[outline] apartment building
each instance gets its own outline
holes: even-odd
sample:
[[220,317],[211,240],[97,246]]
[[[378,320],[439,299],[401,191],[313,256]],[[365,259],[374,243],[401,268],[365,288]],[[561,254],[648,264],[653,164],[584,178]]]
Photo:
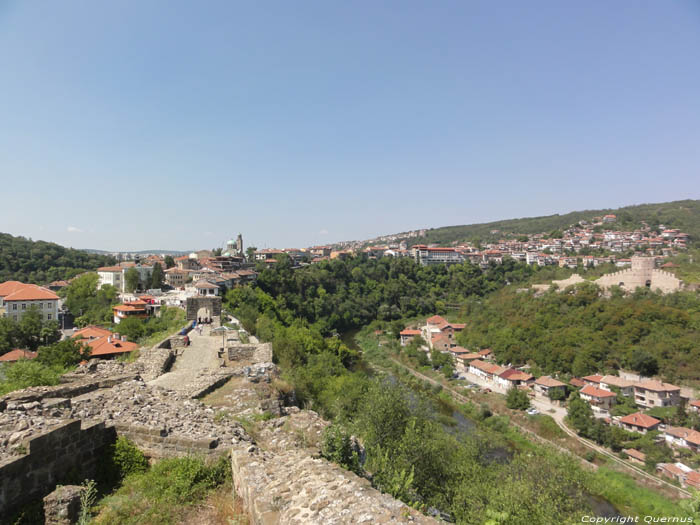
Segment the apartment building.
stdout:
[[0,284],[0,316],[10,318],[16,321],[20,321],[23,315],[34,307],[41,315],[44,321],[52,321],[58,319],[58,309],[59,297],[55,293],[48,289],[37,285],[23,283],[16,281],[7,281]]

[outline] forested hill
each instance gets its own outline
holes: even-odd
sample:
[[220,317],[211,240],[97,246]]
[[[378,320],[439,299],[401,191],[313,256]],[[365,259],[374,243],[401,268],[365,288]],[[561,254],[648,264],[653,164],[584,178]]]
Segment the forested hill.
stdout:
[[0,282],[11,280],[41,284],[46,284],[56,280],[68,279],[82,272],[115,263],[114,257],[102,255],[90,254],[84,251],[64,247],[57,244],[43,241],[35,241],[22,237],[17,237],[4,233],[0,233]]
[[[632,230],[639,227],[644,220],[652,229],[661,224],[669,228],[677,228],[691,236],[691,242],[697,243],[700,238],[700,200],[684,200],[664,203],[634,205],[616,209],[587,210],[571,212],[566,214],[504,220],[480,224],[442,227],[428,230],[425,236],[411,239],[409,244],[432,243],[447,244],[457,241],[488,240],[502,238],[504,234],[532,234],[564,229],[583,220],[590,221],[594,217],[615,214],[618,220],[609,227],[622,230]],[[491,234],[492,230],[499,230],[498,234]]]

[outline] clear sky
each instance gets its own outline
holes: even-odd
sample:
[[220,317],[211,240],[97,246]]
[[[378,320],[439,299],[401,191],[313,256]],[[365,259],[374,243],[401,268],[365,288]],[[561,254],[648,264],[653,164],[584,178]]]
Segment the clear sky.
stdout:
[[0,231],[77,247],[117,250],[211,248],[242,232],[246,245],[296,247],[415,229],[606,207],[700,197],[700,0],[480,1],[204,1],[145,0],[32,2],[0,0]]

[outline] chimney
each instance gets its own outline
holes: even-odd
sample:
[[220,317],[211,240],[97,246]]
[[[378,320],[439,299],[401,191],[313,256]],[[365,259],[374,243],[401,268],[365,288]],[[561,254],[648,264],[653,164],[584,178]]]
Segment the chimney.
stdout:
[[127,337],[125,336],[121,336],[121,340],[122,342],[126,342],[127,341]]
[[107,341],[109,343],[113,342],[112,341],[112,336],[110,336],[112,335],[108,336]]
[[120,338],[120,334],[118,333],[114,333],[114,337],[115,339],[119,339]]

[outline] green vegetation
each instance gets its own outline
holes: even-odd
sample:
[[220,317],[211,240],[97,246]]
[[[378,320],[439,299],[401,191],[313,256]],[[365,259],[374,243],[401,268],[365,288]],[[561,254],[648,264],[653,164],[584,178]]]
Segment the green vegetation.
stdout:
[[16,321],[9,317],[0,317],[0,355],[15,349],[35,350],[42,344],[49,344],[58,341],[60,337],[59,325],[56,320],[49,321],[45,321],[37,308],[32,306],[30,309],[26,310],[20,320]]
[[155,289],[161,289],[164,285],[164,281],[165,275],[161,265],[156,262],[153,266],[153,270],[151,275],[151,279],[150,288]]
[[70,279],[83,272],[95,269],[99,267],[114,264],[115,260],[109,256],[91,254],[81,250],[66,248],[56,244],[43,241],[35,241],[22,237],[17,237],[4,233],[0,233],[0,282],[11,280],[40,284],[45,284],[58,280]]
[[[611,223],[610,228],[625,230],[633,230],[640,227],[643,220],[653,229],[662,224],[669,228],[676,228],[688,234],[695,240],[700,239],[700,200],[685,200],[665,203],[637,205],[614,209],[589,210],[572,212],[567,214],[505,220],[480,224],[444,227],[427,230],[425,236],[411,239],[409,244],[437,243],[443,245],[461,241],[481,241],[496,240],[504,237],[504,233],[511,234],[517,237],[523,234],[532,234],[562,230],[583,220],[590,222],[593,217],[611,214],[617,215],[617,222]],[[491,234],[495,230],[499,231],[495,234]]]
[[49,386],[58,384],[61,375],[74,368],[82,359],[89,358],[89,348],[80,353],[82,349],[80,343],[70,340],[66,340],[38,348],[38,357],[34,360],[21,359],[14,363],[3,363],[0,367],[0,395],[32,386]]
[[[421,268],[412,261],[387,259],[371,260],[362,257],[343,261],[334,260],[293,271],[283,261],[261,273],[257,286],[240,287],[226,294],[226,307],[240,320],[245,329],[264,341],[272,341],[275,362],[280,363],[285,381],[293,386],[301,404],[317,411],[334,423],[324,436],[322,454],[357,473],[370,474],[373,485],[422,510],[433,507],[450,515],[457,523],[481,523],[487,516],[502,524],[573,522],[589,511],[589,494],[600,494],[602,490],[576,460],[530,442],[514,431],[507,416],[497,416],[482,407],[464,407],[471,417],[483,421],[471,435],[455,437],[450,416],[439,415],[439,404],[450,399],[440,388],[398,371],[389,380],[367,374],[369,361],[391,368],[395,365],[381,350],[398,346],[394,338],[408,317],[444,311],[449,301],[467,301],[476,309],[477,301],[489,302],[488,294],[510,282],[524,281],[538,271],[513,262],[483,271],[470,265]],[[332,334],[365,325],[358,341],[380,327],[391,336],[380,336],[374,347],[363,345],[364,357]],[[406,355],[424,360],[427,370],[449,368],[436,353],[432,361],[413,344],[405,348]],[[358,462],[359,454],[350,435],[357,436],[365,448],[364,462]],[[506,453],[507,461],[494,460],[509,442],[515,447]],[[543,419],[541,425],[553,434],[552,423]]]
[[88,273],[77,278],[67,287],[61,290],[60,294],[65,300],[65,304],[69,311],[76,317],[75,322],[78,326],[84,326],[92,324],[100,324],[111,323],[113,314],[111,307],[118,302],[118,290],[110,285],[104,285],[98,289],[98,283],[99,279],[97,273]]
[[506,395],[506,406],[511,409],[520,410],[527,410],[530,406],[530,401],[527,393],[517,388],[510,388]]
[[584,283],[563,293],[549,292],[539,297],[529,293],[519,293],[508,287],[482,300],[469,299],[461,313],[468,325],[457,337],[458,343],[467,348],[492,348],[500,362],[534,363],[545,373],[561,372],[581,376],[597,372],[612,372],[621,368],[633,369],[648,376],[658,372],[669,381],[696,380],[700,375],[700,298],[696,293],[682,292],[666,295],[655,294],[647,290],[639,290],[628,297],[615,292],[611,298],[604,298],[595,285]]
[[161,306],[160,316],[153,316],[146,319],[140,319],[132,318],[123,320],[114,328],[121,334],[126,336],[129,341],[138,342],[145,346],[151,345],[171,334],[179,330],[185,326],[185,313],[181,308],[173,307]]
[[227,308],[235,313],[247,331],[253,332],[259,311],[290,325],[294,319],[303,319],[325,336],[363,326],[377,319],[387,321],[445,312],[447,303],[459,301],[471,296],[482,296],[499,289],[507,283],[521,282],[538,273],[538,268],[508,260],[503,264],[484,270],[468,263],[450,266],[437,265],[424,267],[407,258],[383,258],[378,260],[357,257],[345,260],[333,259],[292,271],[288,261],[278,263],[272,268],[264,268],[258,278],[257,287],[240,287],[227,292],[225,299]]
[[186,509],[204,500],[212,490],[230,481],[231,469],[227,457],[222,457],[217,463],[207,464],[202,458],[190,457],[164,459],[146,471],[132,473],[126,476],[117,490],[99,502],[97,506],[97,515],[92,522],[97,525],[118,523],[124,525],[166,525],[179,523]]

